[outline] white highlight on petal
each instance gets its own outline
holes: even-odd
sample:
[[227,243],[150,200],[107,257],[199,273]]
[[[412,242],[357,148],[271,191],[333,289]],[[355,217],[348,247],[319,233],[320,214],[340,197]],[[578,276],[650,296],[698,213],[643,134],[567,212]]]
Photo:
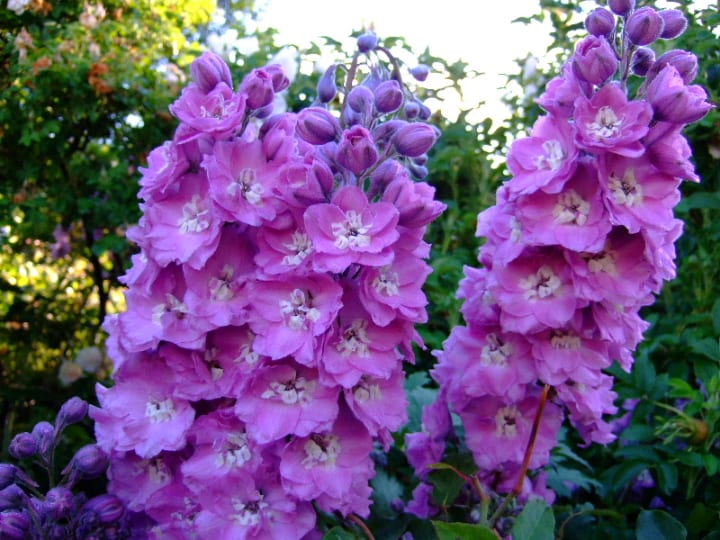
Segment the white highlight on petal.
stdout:
[[210,210],[203,205],[200,194],[194,194],[190,202],[186,203],[182,209],[183,216],[178,222],[179,229],[181,234],[194,233],[201,232],[207,229],[210,225]]
[[329,434],[313,434],[304,445],[306,456],[301,463],[307,469],[320,465],[327,467],[334,467],[341,450],[341,446],[336,435]]
[[553,209],[553,216],[556,222],[562,224],[572,224],[581,226],[585,224],[591,208],[590,204],[586,201],[573,189],[569,189],[568,191],[560,193]]
[[548,298],[554,296],[557,291],[562,287],[562,282],[546,264],[539,268],[535,274],[532,274],[520,281],[520,285],[525,291],[524,295],[526,300],[533,301]]
[[335,237],[334,245],[339,249],[352,249],[364,247],[370,244],[370,236],[367,234],[371,226],[362,224],[362,216],[354,210],[350,210],[345,213],[345,221],[331,224],[332,232]]

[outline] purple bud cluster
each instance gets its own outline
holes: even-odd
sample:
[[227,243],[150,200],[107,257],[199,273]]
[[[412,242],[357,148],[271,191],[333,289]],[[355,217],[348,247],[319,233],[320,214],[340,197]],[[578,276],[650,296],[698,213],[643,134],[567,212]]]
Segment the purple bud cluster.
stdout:
[[[446,436],[453,430],[448,410],[463,420],[466,442],[480,468],[479,479],[493,493],[518,492],[554,497],[545,487],[542,473],[525,474],[546,466],[563,420],[567,417],[586,443],[608,443],[616,437],[603,416],[616,412],[613,379],[603,371],[616,360],[623,369],[631,370],[634,351],[648,325],[638,314],[675,274],[674,243],[682,231],[682,222],[674,218],[673,209],[680,199],[679,184],[684,180],[699,181],[690,160],[691,150],[681,132],[687,124],[703,117],[712,106],[703,87],[690,84],[697,70],[697,58],[687,51],[672,50],[656,58],[648,44],[680,34],[686,25],[680,11],[657,11],[648,6],[636,10],[632,1],[609,1],[609,9],[599,8],[590,13],[585,23],[590,35],[582,40],[561,75],[551,80],[538,102],[547,113],[536,122],[529,136],[512,143],[507,159],[512,178],[498,189],[496,205],[478,214],[477,235],[486,239],[478,255],[482,268],[467,268],[459,289],[466,325],[454,328],[438,358],[432,377],[440,384],[439,400],[423,412],[423,432],[407,435],[408,458],[423,479],[430,464],[442,458]],[[631,65],[635,74],[645,76],[635,96],[627,96],[626,83]],[[532,436],[534,445],[528,461],[524,460]]]
[[18,465],[0,462],[0,538],[9,540],[22,539],[42,540],[46,539],[129,538],[144,538],[143,530],[135,528],[136,518],[126,508],[120,499],[113,495],[103,494],[90,498],[78,490],[80,481],[101,476],[107,471],[108,457],[97,445],[91,444],[78,450],[61,473],[60,481],[56,483],[54,475],[56,449],[63,439],[63,432],[67,426],[81,422],[87,417],[88,403],[76,396],[63,404],[53,424],[44,421],[37,424],[31,432],[15,434],[8,448],[9,455],[21,463],[33,463],[48,474],[48,488],[44,494],[39,484]]
[[[192,64],[193,81],[170,108],[180,122],[173,139],[151,153],[141,181],[142,219],[128,234],[141,250],[125,277],[127,310],[106,320],[110,355],[115,362],[114,387],[97,386],[100,408],[91,408],[99,447],[110,454],[109,490],[133,511],[147,516],[151,538],[301,538],[315,529],[315,506],[323,511],[369,516],[373,445],[390,446],[393,432],[407,421],[402,362],[413,362],[412,343],[422,344],[413,324],[427,320],[422,286],[430,270],[424,230],[445,208],[434,199],[434,188],[423,181],[426,155],[439,135],[433,127],[404,115],[409,105],[422,106],[379,55],[377,36],[361,35],[356,56],[347,72],[332,65],[320,79],[316,104],[297,113],[271,114],[272,95],[285,87],[287,80],[275,65],[252,71],[234,91],[221,58],[205,52]],[[73,467],[84,474],[95,474],[93,451],[77,453]],[[335,72],[349,73],[346,84],[338,86]]]

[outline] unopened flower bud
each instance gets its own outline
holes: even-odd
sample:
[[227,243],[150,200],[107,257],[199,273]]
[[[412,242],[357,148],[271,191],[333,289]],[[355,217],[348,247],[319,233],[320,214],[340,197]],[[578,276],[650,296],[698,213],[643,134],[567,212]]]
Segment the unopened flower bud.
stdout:
[[698,62],[697,58],[694,54],[684,50],[679,49],[675,49],[666,52],[657,58],[656,62],[648,73],[647,77],[649,82],[653,78],[667,65],[673,65],[687,85],[694,80],[698,72]]
[[626,28],[626,33],[630,41],[636,45],[648,45],[659,39],[663,31],[664,25],[663,19],[655,9],[651,7],[642,7],[631,14],[628,18]]
[[420,64],[409,70],[411,75],[419,82],[424,82],[427,78],[429,74],[429,67],[425,64]]
[[626,16],[629,12],[633,10],[635,6],[635,0],[608,0],[608,6],[612,12],[622,17]]
[[707,101],[707,93],[700,85],[686,85],[676,68],[671,65],[666,65],[654,79],[648,84],[646,92],[646,99],[652,105],[654,112],[654,118],[659,121],[680,124],[686,124],[694,122],[702,118],[714,106]]
[[272,82],[273,91],[276,93],[283,91],[288,87],[290,82],[283,68],[280,64],[269,64],[262,69],[269,75]]
[[663,19],[664,25],[660,38],[665,39],[674,39],[681,35],[687,29],[688,22],[683,12],[677,9],[668,9],[659,11],[659,15]]
[[317,89],[317,94],[318,100],[322,103],[329,103],[334,99],[337,93],[337,86],[335,77],[337,65],[333,64],[328,67],[318,82]]
[[18,468],[14,465],[6,463],[0,463],[0,490],[4,489],[11,484],[15,483],[16,479],[16,475]]
[[124,515],[126,510],[120,499],[113,495],[109,494],[104,494],[95,497],[87,501],[81,509],[81,513],[93,513],[103,523],[111,523],[119,520]]
[[357,37],[357,45],[360,52],[366,53],[372,50],[377,46],[378,42],[378,38],[374,32],[366,32]]
[[271,73],[262,68],[258,68],[252,70],[243,80],[240,89],[246,96],[246,104],[249,109],[260,109],[272,103],[274,98],[274,87]]
[[645,76],[653,65],[655,61],[655,54],[652,49],[645,47],[640,47],[633,53],[631,65],[631,69],[633,73],[639,76]]
[[372,130],[373,139],[378,146],[383,147],[390,143],[391,140],[399,128],[407,124],[407,122],[402,120],[394,119],[379,124]]
[[393,140],[396,151],[401,155],[408,157],[416,157],[428,152],[435,142],[438,136],[435,128],[428,124],[416,122],[407,124],[398,129]]
[[18,510],[7,510],[0,513],[0,538],[10,540],[22,540],[28,537],[30,530],[30,520],[28,516],[24,511]]
[[424,226],[431,222],[445,210],[446,205],[434,199],[435,188],[424,182],[413,182],[405,176],[400,176],[388,184],[381,200],[392,203],[400,210],[399,225],[415,228]]
[[572,60],[572,65],[573,73],[580,79],[594,85],[600,85],[609,79],[616,71],[619,63],[615,53],[611,46],[605,38],[590,35],[586,37],[578,43],[575,54]]
[[354,111],[361,114],[367,115],[371,113],[374,102],[374,96],[372,90],[366,86],[360,85],[355,87],[348,93],[347,100],[348,106]]
[[0,513],[9,509],[19,509],[25,506],[26,494],[17,484],[11,484],[10,485],[0,490]]
[[42,505],[43,512],[55,521],[70,516],[75,506],[74,495],[70,490],[64,487],[55,487],[48,490]]
[[104,451],[95,444],[90,444],[79,449],[75,454],[66,468],[64,472],[68,471],[68,468],[73,469],[81,473],[84,478],[93,478],[99,476],[107,469],[108,461],[108,457]]
[[304,140],[313,145],[322,145],[337,139],[341,132],[341,129],[338,121],[328,110],[318,107],[311,107],[302,110],[298,115],[296,129],[299,136]]
[[367,129],[359,125],[355,125],[343,132],[341,140],[338,145],[336,152],[336,159],[338,163],[356,175],[358,175],[376,163],[379,157],[377,149],[370,133]]
[[406,101],[404,108],[404,114],[406,119],[410,120],[415,118],[419,115],[420,107],[418,103],[414,101]]
[[213,52],[207,51],[193,61],[191,65],[191,73],[195,83],[202,92],[208,93],[214,89],[217,84],[221,82],[225,83],[228,87],[232,88],[232,80],[230,71],[224,60],[218,55]]
[[369,198],[383,193],[389,184],[399,177],[406,177],[407,173],[405,169],[401,164],[394,160],[388,159],[378,166],[373,172],[371,176],[371,186],[368,193]]
[[376,109],[381,113],[391,113],[399,109],[403,102],[403,92],[399,83],[394,80],[389,80],[381,83],[374,89],[375,105]]
[[55,423],[58,430],[62,430],[65,426],[77,423],[81,421],[86,417],[88,410],[88,403],[84,400],[76,396],[71,398],[62,405],[56,419]]
[[603,8],[600,7],[593,10],[588,16],[585,21],[585,27],[590,34],[599,37],[608,37],[613,31],[615,27],[615,18],[611,12]]
[[425,178],[430,173],[427,167],[413,163],[408,164],[408,169],[413,177],[417,180],[421,180]]
[[54,443],[55,431],[53,425],[45,421],[38,422],[33,428],[32,434],[38,442],[38,452],[42,457],[47,457]]
[[8,451],[10,455],[16,459],[22,460],[23,459],[27,459],[35,455],[38,450],[38,441],[30,432],[23,432],[14,436],[9,446]]
[[418,119],[425,121],[429,120],[432,114],[432,113],[429,107],[428,107],[422,103],[419,104],[420,108],[418,114]]

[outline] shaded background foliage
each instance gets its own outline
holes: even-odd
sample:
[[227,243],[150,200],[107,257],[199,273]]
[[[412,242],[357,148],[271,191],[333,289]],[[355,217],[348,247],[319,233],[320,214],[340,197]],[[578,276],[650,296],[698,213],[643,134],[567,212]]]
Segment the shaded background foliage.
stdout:
[[[244,37],[255,6],[252,0],[224,0],[225,20],[211,18],[216,6],[212,0],[107,0],[103,18],[82,19],[86,4],[76,1],[49,3],[38,0],[21,16],[0,8],[0,436],[4,453],[11,434],[52,416],[61,402],[74,393],[94,401],[93,376],[63,387],[57,376],[59,367],[88,345],[102,345],[101,321],[107,312],[122,309],[121,277],[133,251],[123,234],[139,217],[137,183],[148,152],[172,136],[176,123],[166,110],[186,81],[189,63],[205,48],[210,36],[230,27]],[[720,219],[720,116],[716,110],[687,131],[702,184],[686,184],[677,216],[685,221],[685,232],[678,244],[678,276],[642,315],[652,323],[631,374],[612,369],[618,381],[618,442],[584,449],[571,430],[566,431],[548,470],[550,484],[558,494],[552,523],[561,538],[635,538],[659,523],[678,537],[720,539],[720,369],[720,302],[718,298]],[[474,264],[480,240],[474,236],[476,213],[494,203],[494,191],[508,175],[501,157],[513,139],[529,129],[540,113],[532,98],[558,72],[592,2],[572,0],[540,0],[538,13],[521,20],[519,24],[551,20],[553,41],[548,50],[520,60],[515,73],[509,76],[507,102],[514,113],[503,123],[469,120],[470,110],[453,120],[432,116],[443,133],[431,154],[429,179],[449,209],[428,231],[433,271],[426,285],[431,320],[419,330],[426,343],[415,366],[409,366],[410,421],[403,432],[418,430],[421,406],[432,401],[435,392],[426,371],[433,365],[432,350],[440,348],[451,327],[462,322],[455,293],[464,264]],[[399,511],[397,500],[408,500],[416,482],[405,460],[401,432],[389,453],[377,456],[375,503],[370,525],[379,538],[396,538],[408,529],[419,538],[435,537],[432,527]],[[720,103],[720,15],[716,6],[698,11],[691,0],[677,0],[672,4],[684,10],[691,22],[685,35],[667,46],[695,51],[701,61],[698,82],[708,90],[711,102]],[[451,519],[471,521],[471,509],[463,505],[463,482],[446,471],[435,476],[435,499]],[[271,30],[253,33],[259,44],[254,52],[234,57],[235,81],[252,68],[266,63],[278,50]],[[458,81],[471,74],[464,63],[438,58],[427,50],[416,57],[444,75],[447,87],[459,92]],[[286,99],[293,111],[309,104],[319,75],[310,68],[300,72]],[[341,43],[327,38],[302,54],[308,66],[330,50],[340,59],[346,55]],[[90,438],[90,426],[70,432],[69,446],[76,448]],[[446,459],[471,473],[460,444]],[[411,53],[402,38],[386,38],[384,42]],[[417,90],[421,98],[434,98],[440,90]],[[354,533],[334,528],[337,538],[352,538]]]

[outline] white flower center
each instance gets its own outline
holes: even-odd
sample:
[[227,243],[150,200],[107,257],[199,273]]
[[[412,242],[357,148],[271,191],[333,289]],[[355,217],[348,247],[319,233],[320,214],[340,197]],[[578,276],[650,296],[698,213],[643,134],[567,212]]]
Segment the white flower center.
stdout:
[[307,300],[304,292],[299,289],[294,289],[290,296],[290,300],[281,300],[279,304],[281,312],[285,318],[288,326],[294,330],[303,330],[308,328],[308,321],[312,323],[318,320],[320,316],[320,311],[316,308],[311,306]]
[[256,181],[257,176],[255,170],[251,168],[243,168],[233,182],[228,185],[226,189],[227,193],[232,197],[239,195],[245,199],[249,203],[253,205],[259,205],[262,201],[262,196],[264,189],[262,185]]
[[592,255],[588,260],[588,267],[591,272],[596,273],[602,272],[612,276],[617,276],[616,252],[607,248],[597,254]]
[[612,193],[614,202],[619,205],[625,205],[629,207],[635,207],[640,206],[643,202],[643,193],[642,186],[638,184],[635,174],[634,169],[630,168],[625,171],[623,178],[618,178],[615,174],[611,174],[609,180],[609,187]]
[[306,455],[302,462],[306,469],[321,465],[327,467],[334,467],[341,450],[341,446],[336,436],[331,434],[322,435],[320,434],[313,434],[305,444],[304,448]]
[[145,416],[149,418],[150,422],[154,424],[170,420],[174,417],[176,412],[174,408],[174,404],[171,398],[160,401],[151,398],[146,402]]
[[183,216],[178,222],[179,229],[181,234],[194,233],[201,232],[207,229],[210,225],[210,210],[202,205],[202,200],[199,194],[195,194],[190,202],[186,203],[182,209]]
[[537,170],[547,170],[556,171],[561,167],[566,155],[559,141],[553,139],[553,140],[544,141],[542,145],[544,154],[535,156],[534,163]]
[[588,129],[596,139],[604,139],[616,136],[620,131],[622,124],[622,119],[617,117],[614,110],[608,106],[602,106],[596,114],[595,121],[588,125]]
[[210,108],[205,107],[204,105],[200,107],[200,111],[201,117],[206,118],[222,119],[227,116],[231,109],[234,109],[232,102],[226,102],[222,95],[216,95],[211,98],[215,101]]
[[562,224],[572,224],[581,226],[585,224],[590,210],[590,205],[586,200],[585,202],[575,190],[571,189],[566,192],[560,193],[553,209],[553,216],[556,222]]
[[562,287],[562,282],[548,266],[544,265],[539,268],[535,274],[532,274],[520,281],[520,285],[525,291],[524,295],[526,300],[533,301],[546,298],[551,297]]
[[233,521],[237,522],[240,526],[251,527],[259,524],[261,519],[262,512],[269,506],[268,503],[263,502],[263,496],[258,492],[257,494],[258,500],[253,501],[243,502],[237,499],[233,499],[232,504],[235,513],[230,517]]
[[514,216],[512,216],[509,223],[511,232],[510,233],[510,240],[515,243],[519,243],[522,239],[522,225],[520,221]]
[[366,234],[372,226],[362,224],[362,216],[352,209],[345,214],[345,221],[332,224],[332,231],[335,238],[334,245],[339,249],[353,249],[369,245],[370,241],[370,236]]
[[292,242],[283,244],[283,246],[292,253],[283,258],[283,264],[291,266],[298,266],[312,251],[313,247],[312,243],[307,234],[304,233],[297,229],[292,235]]
[[342,337],[336,345],[336,349],[342,356],[346,357],[352,354],[362,357],[369,357],[369,346],[370,340],[367,334],[368,320],[356,319],[352,323],[344,332]]
[[229,301],[235,296],[230,285],[234,272],[234,268],[226,263],[219,276],[213,276],[209,281],[209,285],[212,299],[218,301]]
[[520,416],[518,411],[515,405],[510,405],[512,406],[503,407],[499,409],[496,415],[496,428],[495,435],[498,437],[516,437],[518,433],[517,426],[518,417]]
[[370,383],[362,379],[353,389],[353,394],[356,401],[360,403],[365,403],[371,400],[378,400],[382,398],[382,392],[380,386],[377,384]]
[[507,359],[512,353],[512,346],[508,343],[504,342],[494,333],[489,333],[486,337],[486,345],[482,347],[481,356],[481,361],[483,365],[487,366],[491,365],[503,367],[507,365]]
[[219,448],[217,448],[218,452],[215,459],[216,466],[229,468],[236,467],[240,467],[251,459],[252,453],[248,444],[246,433],[231,433],[220,443],[218,443]]
[[153,459],[141,462],[141,467],[147,471],[148,476],[153,483],[157,484],[166,485],[172,481],[172,476],[171,472],[165,463],[160,459]]
[[397,273],[391,270],[390,265],[379,268],[378,274],[373,281],[372,285],[379,294],[389,296],[395,296],[399,294],[399,277]]
[[262,399],[269,399],[278,398],[285,404],[290,405],[299,404],[304,405],[310,402],[316,385],[316,381],[308,381],[302,377],[298,377],[285,382],[272,381],[261,395]]
[[551,344],[555,349],[570,350],[576,350],[580,349],[581,343],[580,337],[571,333],[559,331],[555,331],[552,335],[551,340]]
[[166,293],[166,301],[167,302],[155,305],[152,311],[152,320],[155,325],[162,326],[162,316],[166,313],[174,313],[177,319],[180,320],[184,319],[185,315],[189,313],[188,307],[173,295],[169,293]]

